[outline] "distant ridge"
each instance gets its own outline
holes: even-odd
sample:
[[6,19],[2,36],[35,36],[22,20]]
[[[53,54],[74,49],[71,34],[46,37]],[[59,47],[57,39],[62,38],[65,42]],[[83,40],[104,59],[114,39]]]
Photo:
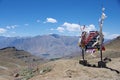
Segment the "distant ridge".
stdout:
[[47,35],[40,36],[30,37],[25,37],[27,38],[23,37],[25,38],[19,37],[20,38],[14,37],[0,37],[0,48],[8,47],[12,47],[13,46],[20,50],[24,50],[29,52],[34,55],[43,57],[44,58],[57,58],[65,56],[71,54],[75,53],[76,51],[80,51],[79,47],[78,46],[78,40],[79,38],[75,36],[63,36],[56,34],[51,34]]
[[56,38],[60,38],[60,35],[56,34],[50,34],[50,36],[52,36]]

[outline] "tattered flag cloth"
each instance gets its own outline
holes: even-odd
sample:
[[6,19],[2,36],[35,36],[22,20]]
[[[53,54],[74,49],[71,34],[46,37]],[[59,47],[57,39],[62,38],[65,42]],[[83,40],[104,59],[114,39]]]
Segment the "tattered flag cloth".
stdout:
[[98,50],[96,49],[88,49],[87,48],[86,53],[91,53],[92,56],[95,57],[96,57],[93,53],[94,53]]
[[102,13],[101,19],[103,19],[103,20],[107,17],[105,13]]
[[[86,53],[90,53],[92,55],[90,56],[97,57],[93,54],[96,52],[100,50],[94,48],[92,49],[88,49],[87,48]],[[102,45],[102,50],[105,51],[105,47],[103,46]]]
[[103,44],[104,38],[103,39],[102,29],[103,23],[105,18],[107,17],[105,13],[104,12],[105,8],[102,8],[102,14],[100,20],[99,18],[100,31],[94,31],[86,32],[85,29],[85,25],[81,27],[80,28],[82,32],[82,33],[79,40],[79,47],[80,47],[86,51],[88,53],[92,53],[90,54],[94,57],[96,56],[92,54],[95,53],[97,51],[105,51],[105,48]]

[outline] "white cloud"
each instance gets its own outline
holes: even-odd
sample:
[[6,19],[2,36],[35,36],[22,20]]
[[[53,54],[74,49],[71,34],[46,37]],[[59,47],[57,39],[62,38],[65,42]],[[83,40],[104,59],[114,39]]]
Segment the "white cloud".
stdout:
[[[75,33],[74,35],[79,35],[78,32],[80,31],[80,27],[83,28],[85,27],[83,26],[81,26],[78,24],[65,22],[64,24],[59,27],[58,27],[55,29],[51,28],[51,30],[56,30],[60,32],[68,31],[68,33],[72,33],[70,34]],[[120,36],[120,34],[111,34],[107,32],[103,32],[105,40],[106,39],[112,39],[118,37],[116,36]],[[88,31],[86,32],[92,31],[96,31],[97,30],[94,24],[89,24],[91,25],[86,25],[84,31]]]
[[107,32],[103,32],[105,40],[106,39],[112,39],[118,37],[116,36],[120,36],[120,34],[111,34]]
[[[78,24],[65,22],[65,23],[56,29],[54,29],[60,32],[68,31],[69,32],[80,32],[81,31],[80,28],[83,29],[84,26],[81,26]],[[95,25],[91,24],[86,26],[85,27],[84,31],[88,31],[87,32],[96,30]]]
[[10,26],[6,26],[7,29],[14,29],[19,26],[17,25],[12,25]]
[[71,31],[79,31],[80,29],[80,25],[78,24],[70,23],[66,22],[61,26],[65,27],[66,30]]
[[53,18],[48,18],[45,20],[47,21],[43,23],[47,23],[46,22],[53,23],[57,23],[57,20]]
[[112,37],[112,39],[117,37],[120,36],[120,34],[113,34],[109,36],[111,39]]
[[[96,30],[95,25],[91,24],[84,27],[86,28],[83,30],[88,32],[91,31],[95,31]],[[82,25],[81,27],[83,27]]]
[[[78,24],[70,23],[66,22],[61,26],[66,27],[66,30],[71,31],[80,31],[80,27],[83,28],[85,26],[81,26]],[[96,30],[95,25],[91,24],[90,25],[86,25],[84,31],[88,31],[87,32]]]
[[65,29],[63,27],[59,27],[55,30],[58,30],[60,32],[64,32]]
[[0,28],[0,33],[5,33],[7,30],[3,28]]

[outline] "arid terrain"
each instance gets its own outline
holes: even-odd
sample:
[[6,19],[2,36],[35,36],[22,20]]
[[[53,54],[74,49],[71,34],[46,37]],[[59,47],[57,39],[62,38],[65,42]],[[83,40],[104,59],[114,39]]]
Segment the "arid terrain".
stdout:
[[[99,68],[97,67],[98,63],[99,60],[100,62],[100,55],[97,51],[94,55],[96,55],[96,57],[93,57],[89,54],[85,54],[85,59],[86,59],[88,63],[92,65],[91,67],[81,65],[80,63],[79,65],[79,61],[81,58],[81,56],[77,56],[72,58],[51,59],[50,61],[40,63],[40,62],[36,64],[35,62],[37,61],[37,58],[29,57],[32,56],[23,51],[19,51],[14,48],[9,48],[0,50],[0,80],[120,80],[120,43],[120,37],[118,37],[116,38],[105,45],[106,47],[106,51],[103,52],[103,58],[107,57],[111,59],[112,60],[106,63],[107,67],[105,68]],[[21,53],[22,53],[22,55],[18,54]],[[32,64],[31,66],[30,63],[32,63]],[[16,53],[17,55],[17,56],[15,55]],[[34,66],[33,63],[34,63],[35,63]],[[14,56],[13,54],[14,52]],[[24,57],[21,57],[22,56]],[[42,62],[42,59],[41,60]],[[29,66],[28,64],[29,63]]]
[[[110,69],[104,68],[100,68],[90,67],[86,67],[82,65],[81,66],[78,62],[78,60],[70,60],[66,59],[68,60],[61,59],[63,60],[59,60],[52,62],[50,62],[44,65],[44,67],[51,67],[51,71],[47,73],[39,75],[36,76],[29,80],[119,80],[120,78],[120,74],[116,72],[117,71],[115,70],[120,71],[120,59],[113,59],[112,58],[113,62],[107,64],[107,65],[109,68]],[[95,62],[95,60],[98,60],[96,59],[92,60]],[[90,61],[92,61],[91,59]]]
[[6,48],[0,49],[0,80],[14,80],[14,76],[16,76],[19,71],[20,70],[24,69],[26,67],[32,63],[32,64],[36,63],[36,65],[38,61],[38,63],[42,63],[39,61],[42,61],[42,58],[38,58],[25,51],[21,50],[18,50],[14,47],[8,47]]
[[[117,37],[117,38],[113,40],[106,45],[106,50],[107,51],[103,52],[103,58],[107,57],[111,59],[111,61],[105,64],[108,66],[106,68],[90,67],[84,66],[80,64],[79,63],[79,59],[80,61],[81,57],[76,57],[72,59],[62,59],[54,61],[49,62],[44,64],[43,67],[43,68],[47,67],[45,68],[50,68],[51,70],[46,73],[45,73],[35,76],[31,79],[29,80],[120,80],[120,44],[119,46],[120,42],[120,37]],[[98,65],[98,61],[100,61],[100,55],[99,53],[95,53],[96,56],[98,56],[94,58],[89,54],[88,53],[85,57],[90,64],[92,65],[96,65],[96,66]]]

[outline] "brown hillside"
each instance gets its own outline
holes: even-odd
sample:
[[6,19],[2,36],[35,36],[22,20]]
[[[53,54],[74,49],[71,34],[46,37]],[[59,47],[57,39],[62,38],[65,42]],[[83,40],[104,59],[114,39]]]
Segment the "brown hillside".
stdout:
[[14,80],[13,77],[14,71],[15,73],[19,70],[25,68],[28,64],[40,62],[40,60],[43,60],[41,59],[36,57],[27,52],[22,50],[18,50],[14,47],[8,47],[6,48],[0,49],[0,80]]
[[106,48],[111,49],[115,50],[113,49],[118,50],[120,50],[120,36],[118,36],[118,37],[114,39],[107,44],[106,43]]
[[106,53],[102,55],[107,56],[113,58],[119,58],[120,56],[120,36],[118,36],[118,37],[112,40],[108,43],[105,45],[106,49],[107,50],[103,53]]
[[[107,57],[111,58],[112,61],[106,64],[108,68],[102,68],[88,67],[84,66],[80,64],[79,65],[79,60],[82,59],[80,56],[77,56],[77,59],[76,57],[72,59],[62,59],[46,63],[44,65],[40,65],[39,70],[39,75],[37,75],[30,79],[31,80],[120,80],[120,49],[119,51],[120,47],[120,37],[118,37],[116,38],[107,44],[105,45],[106,49],[107,50],[103,52],[103,58]],[[85,54],[85,59],[87,59],[87,61],[91,64],[99,65],[98,64],[99,59],[100,61],[100,56],[99,52],[97,52],[94,54],[98,57],[93,58],[90,54]]]
[[[118,59],[114,59],[114,61],[107,64],[107,66],[111,68],[112,70],[113,68],[113,71],[109,69],[103,68],[102,68],[86,67],[78,63],[79,60],[71,59],[63,59],[55,61],[50,62],[48,63],[44,63],[46,64],[42,65],[39,72],[40,72],[39,75],[35,76],[29,80],[120,80],[120,74],[116,73],[116,71],[114,71],[114,69],[120,71],[120,58]],[[97,63],[98,60],[97,59],[92,59],[88,61],[91,62],[98,64]],[[43,70],[46,71],[42,73]]]

